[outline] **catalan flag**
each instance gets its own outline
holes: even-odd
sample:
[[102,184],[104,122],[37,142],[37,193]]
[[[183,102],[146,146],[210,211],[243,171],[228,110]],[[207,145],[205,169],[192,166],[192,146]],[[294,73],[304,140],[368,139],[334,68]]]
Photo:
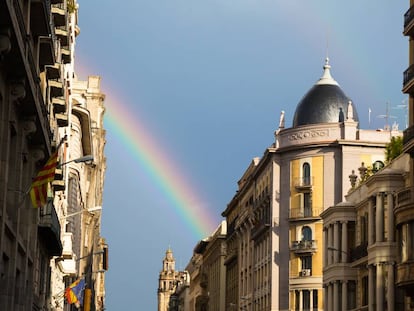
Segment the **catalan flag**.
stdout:
[[85,288],[85,281],[83,278],[77,280],[70,285],[65,290],[65,296],[68,303],[69,304],[74,304],[79,308],[82,304],[83,306],[83,292]]
[[43,168],[39,172],[32,182],[30,193],[31,200],[34,207],[39,207],[44,206],[47,202],[48,187],[50,182],[54,180],[56,167],[57,167],[58,151],[56,150],[51,156]]

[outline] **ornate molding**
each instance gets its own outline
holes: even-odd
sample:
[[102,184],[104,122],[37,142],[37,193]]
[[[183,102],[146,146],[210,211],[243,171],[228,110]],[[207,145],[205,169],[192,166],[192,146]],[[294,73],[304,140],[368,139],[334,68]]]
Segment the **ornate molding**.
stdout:
[[328,130],[305,130],[307,131],[302,131],[294,133],[288,136],[289,141],[300,140],[309,138],[320,137],[324,137],[329,135],[329,134]]

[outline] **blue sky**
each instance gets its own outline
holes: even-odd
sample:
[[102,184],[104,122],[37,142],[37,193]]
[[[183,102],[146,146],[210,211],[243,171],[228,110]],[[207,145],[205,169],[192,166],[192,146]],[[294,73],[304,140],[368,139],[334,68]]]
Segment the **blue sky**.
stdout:
[[[280,110],[286,111],[286,126],[290,126],[297,103],[320,77],[326,55],[330,57],[331,72],[344,91],[354,101],[363,129],[384,127],[386,106],[389,102],[391,121],[399,122],[401,130],[405,125],[405,110],[400,107],[407,96],[401,93],[403,71],[408,67],[408,40],[402,35],[404,14],[409,6],[408,1],[359,1],[217,0],[196,1],[184,0],[132,0],[118,1],[79,0],[79,23],[81,31],[76,45],[76,70],[83,80],[89,75],[100,75],[107,105],[116,110],[116,104],[122,101],[137,119],[145,121],[145,130],[164,153],[181,171],[197,194],[204,199],[205,209],[220,222],[221,214],[237,189],[237,182],[253,157],[260,156],[273,141],[273,132],[278,126]],[[157,280],[165,251],[169,246],[173,249],[178,268],[183,269],[190,259],[193,247],[199,239],[171,206],[161,189],[148,175],[147,171],[112,128],[108,128],[106,145],[107,169],[104,192],[102,233],[110,247],[110,269],[106,274],[106,310],[155,310],[157,306]],[[372,111],[370,124],[368,113],[370,107]]]

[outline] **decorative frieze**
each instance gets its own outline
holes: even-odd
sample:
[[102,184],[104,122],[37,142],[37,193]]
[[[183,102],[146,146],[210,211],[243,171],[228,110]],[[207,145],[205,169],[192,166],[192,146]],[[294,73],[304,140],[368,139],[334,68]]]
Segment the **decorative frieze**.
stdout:
[[320,137],[325,137],[329,135],[329,134],[328,130],[309,130],[305,131],[300,131],[292,134],[288,136],[289,141],[299,140],[311,138]]

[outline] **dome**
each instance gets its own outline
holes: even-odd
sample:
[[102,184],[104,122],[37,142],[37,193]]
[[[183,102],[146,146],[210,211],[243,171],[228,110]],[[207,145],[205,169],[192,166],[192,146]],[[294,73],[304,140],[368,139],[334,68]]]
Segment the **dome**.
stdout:
[[344,93],[337,82],[331,77],[330,70],[329,60],[327,57],[324,67],[324,74],[306,94],[298,104],[293,119],[293,127],[297,127],[303,125],[326,123],[333,123],[342,122],[348,119],[353,119],[354,122],[359,122],[357,112],[353,103]]

